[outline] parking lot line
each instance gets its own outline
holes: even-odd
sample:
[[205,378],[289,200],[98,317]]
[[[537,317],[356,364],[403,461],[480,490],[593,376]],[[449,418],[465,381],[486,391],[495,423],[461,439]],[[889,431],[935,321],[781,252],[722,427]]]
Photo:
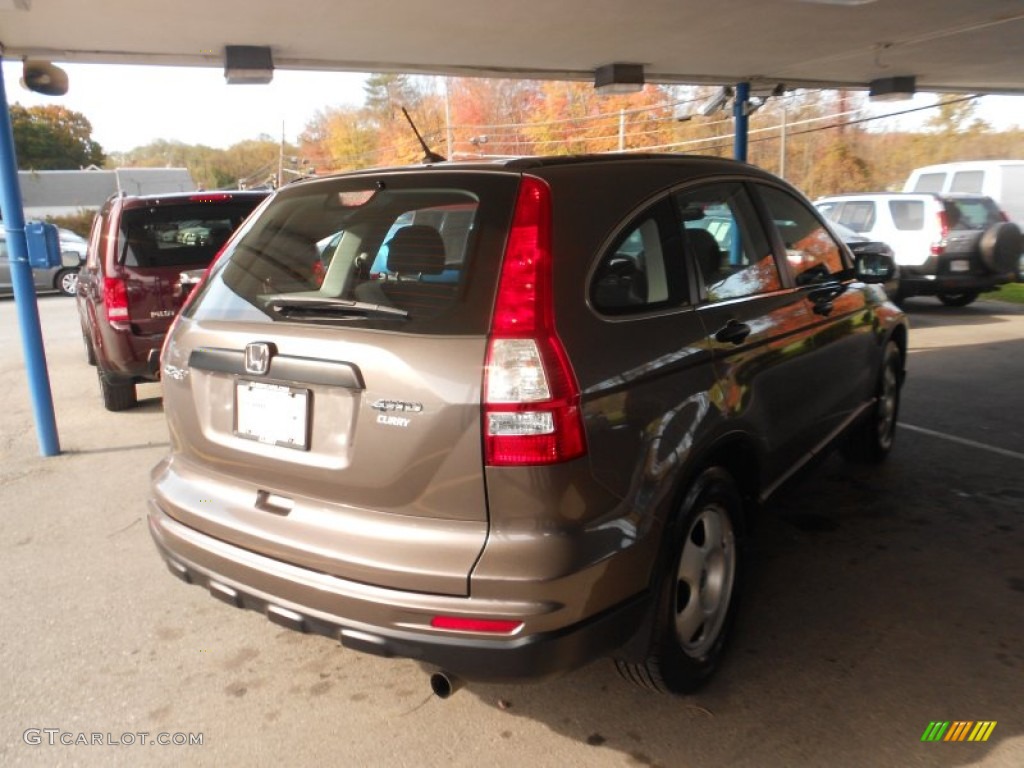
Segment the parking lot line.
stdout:
[[972,440],[917,426],[904,423],[900,423],[899,426],[908,430],[971,447],[976,448],[1012,458],[1020,460],[1024,460],[1024,453],[1022,453],[990,445]]

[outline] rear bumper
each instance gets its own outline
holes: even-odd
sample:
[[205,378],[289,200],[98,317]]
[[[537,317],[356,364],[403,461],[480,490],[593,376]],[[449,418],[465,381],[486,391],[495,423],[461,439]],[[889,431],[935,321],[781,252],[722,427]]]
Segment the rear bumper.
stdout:
[[296,631],[330,636],[349,649],[381,656],[409,658],[471,680],[518,680],[550,677],[610,654],[624,645],[642,624],[649,606],[649,596],[643,593],[599,614],[568,626],[539,633],[495,636],[430,628],[431,615],[483,616],[509,618],[553,611],[551,604],[500,603],[490,600],[431,595],[372,587],[280,562],[209,537],[171,519],[150,499],[149,530],[170,571],[185,582],[205,587],[213,596],[236,607],[258,611],[275,623]]
[[101,324],[98,330],[100,344],[96,348],[99,366],[109,377],[134,381],[156,381],[159,377],[159,367],[158,360],[165,334],[142,335],[134,333],[130,327],[114,327],[108,324]]
[[[940,257],[932,257],[922,265],[914,266],[900,265],[899,291],[902,296],[931,295],[946,293],[981,292],[989,291],[1003,284],[1014,282],[1017,278],[1017,272],[992,273],[968,256],[957,254],[946,254]],[[965,261],[969,263],[969,271],[961,272],[952,271],[952,263]]]

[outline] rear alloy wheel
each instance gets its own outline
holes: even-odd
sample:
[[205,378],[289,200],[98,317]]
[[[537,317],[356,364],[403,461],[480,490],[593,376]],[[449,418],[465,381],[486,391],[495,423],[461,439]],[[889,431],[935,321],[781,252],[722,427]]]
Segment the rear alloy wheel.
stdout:
[[105,376],[103,372],[98,370],[98,374],[104,405],[108,411],[123,411],[134,407],[137,403],[136,385],[132,382],[112,381]]
[[876,401],[869,415],[855,427],[841,447],[842,454],[846,459],[855,463],[880,463],[888,456],[894,442],[903,376],[902,356],[895,342],[890,341],[886,347],[876,393]]
[[721,468],[711,468],[703,472],[694,482],[682,507],[672,543],[673,552],[661,581],[652,649],[646,661],[639,663],[616,661],[619,671],[629,681],[663,692],[681,694],[693,692],[707,680],[718,666],[734,617],[739,594],[740,568],[738,525],[742,512],[742,502],[732,477]]
[[78,280],[78,271],[74,269],[62,269],[57,273],[54,284],[56,289],[63,295],[68,296],[73,296],[77,294]]
[[964,307],[974,302],[978,296],[978,292],[967,291],[958,293],[943,293],[938,295],[938,298],[944,305],[952,307]]

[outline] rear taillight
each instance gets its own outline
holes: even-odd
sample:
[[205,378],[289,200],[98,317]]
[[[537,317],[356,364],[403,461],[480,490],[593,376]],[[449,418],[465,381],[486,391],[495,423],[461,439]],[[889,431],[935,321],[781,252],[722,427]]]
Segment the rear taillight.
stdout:
[[937,256],[942,254],[945,250],[949,228],[949,221],[946,211],[938,211],[937,215],[939,224],[940,234],[939,240],[931,244],[930,249],[931,254]]
[[104,277],[104,302],[107,320],[112,323],[121,322],[127,322],[129,318],[127,288],[124,279]]
[[549,188],[539,179],[524,176],[521,184],[501,269],[487,352],[484,381],[483,432],[486,464],[493,466],[535,465],[562,462],[581,456],[586,452],[578,386],[566,353],[554,329],[551,248],[551,204]]

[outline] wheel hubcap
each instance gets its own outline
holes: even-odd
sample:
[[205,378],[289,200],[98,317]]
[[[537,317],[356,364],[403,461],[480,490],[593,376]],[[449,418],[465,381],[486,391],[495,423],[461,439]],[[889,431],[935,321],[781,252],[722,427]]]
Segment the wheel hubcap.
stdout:
[[726,510],[718,504],[709,504],[695,517],[685,538],[677,575],[674,599],[674,620],[677,639],[685,652],[694,657],[702,656],[710,650],[719,636],[729,609],[735,575],[736,560],[733,528]]

